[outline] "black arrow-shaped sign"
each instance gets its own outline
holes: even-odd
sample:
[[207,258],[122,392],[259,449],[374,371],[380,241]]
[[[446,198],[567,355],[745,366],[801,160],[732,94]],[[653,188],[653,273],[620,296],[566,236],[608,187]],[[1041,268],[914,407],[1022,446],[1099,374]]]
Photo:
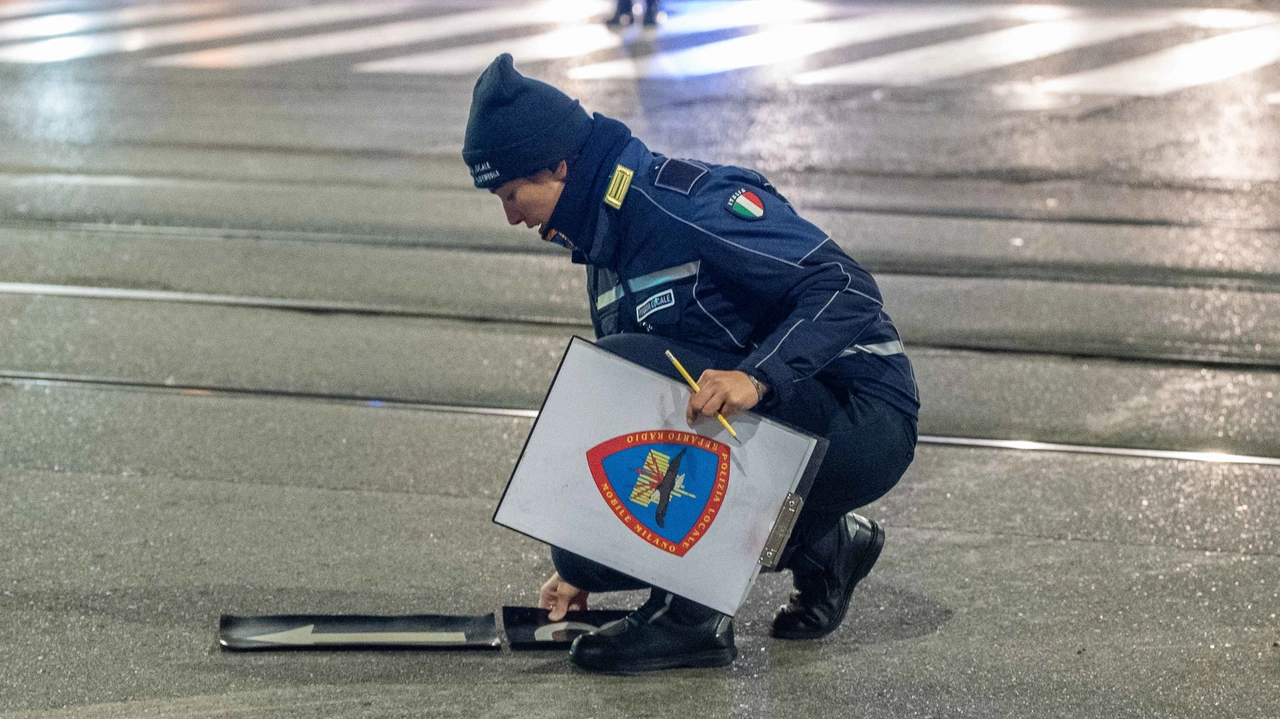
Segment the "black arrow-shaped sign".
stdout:
[[494,614],[479,616],[417,615],[405,616],[321,615],[223,616],[220,621],[219,644],[230,650],[333,649],[371,648],[470,649],[497,649],[500,645]]

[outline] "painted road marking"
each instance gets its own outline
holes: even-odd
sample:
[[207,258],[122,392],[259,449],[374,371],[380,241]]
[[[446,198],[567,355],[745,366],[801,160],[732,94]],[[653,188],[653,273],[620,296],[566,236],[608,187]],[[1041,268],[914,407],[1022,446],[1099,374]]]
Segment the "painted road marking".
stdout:
[[801,74],[792,79],[799,84],[917,85],[1003,67],[1105,42],[1166,29],[1177,24],[1176,17],[1166,15],[1162,17],[1074,19],[1034,23],[890,54]]
[[[462,74],[475,72],[487,66],[501,52],[510,52],[517,62],[530,62],[577,57],[630,44],[641,36],[637,27],[624,32],[609,29],[598,23],[587,26],[566,27],[537,35],[423,53],[360,64],[352,68],[357,72],[384,72],[426,74]],[[671,16],[656,29],[655,37],[670,37],[774,23],[810,20],[830,16],[837,11],[838,7],[799,0],[778,3],[771,0],[745,0],[731,3],[705,3],[692,5],[688,12]]]
[[0,62],[25,63],[41,63],[65,61],[116,53],[134,52],[163,46],[216,40],[240,35],[305,27],[400,13],[414,8],[417,4],[414,0],[385,0],[363,4],[330,4],[277,12],[263,13],[149,28],[142,28],[115,32],[61,37],[0,47]]
[[65,11],[84,7],[85,3],[81,1],[57,1],[53,2],[24,2],[0,5],[0,18],[19,17],[38,14]]
[[509,51],[518,62],[530,62],[575,57],[607,49],[621,47],[624,43],[623,35],[600,24],[591,24],[563,28],[533,36],[487,43],[360,64],[352,69],[357,72],[380,72],[447,75],[475,73],[487,66],[500,53]]
[[937,8],[873,13],[855,18],[835,21],[807,23],[768,28],[754,34],[640,58],[612,61],[571,69],[568,74],[571,79],[668,78],[696,77],[794,60],[825,51],[851,45],[975,22],[998,15],[1001,9],[988,7],[969,8]]
[[1183,89],[1220,81],[1264,67],[1280,61],[1280,24],[1217,35],[1208,39],[1180,45],[1166,50],[1088,71],[1030,83],[1026,87],[1031,90],[1058,93],[1145,96],[1157,96]]
[[610,4],[603,1],[550,0],[524,7],[495,9],[392,23],[372,27],[225,47],[158,58],[147,64],[155,65],[220,69],[263,66],[366,51],[532,25],[583,21],[606,13]]
[[[484,41],[353,65],[353,71],[451,75],[474,74],[502,51],[511,51],[523,63],[580,57],[596,52],[619,52],[637,41],[743,28],[744,34],[638,58],[617,59],[568,70],[569,79],[686,78],[778,64],[777,78],[803,84],[918,85],[995,69],[1182,25],[1221,31],[1220,35],[1094,69],[1038,81],[1005,83],[992,89],[1054,97],[1066,94],[1153,96],[1228,79],[1280,61],[1280,14],[1232,9],[1180,9],[1094,14],[1085,9],[1046,5],[903,7],[877,10],[810,0],[740,0],[736,2],[668,3],[669,19],[655,31],[604,29],[598,21],[612,8],[609,0],[554,0],[321,32],[309,28],[363,21],[423,8],[422,0],[383,0],[373,3],[340,3],[171,24],[148,25],[231,11],[224,0],[119,7],[77,12],[85,3],[52,1],[0,5],[0,18],[22,18],[0,22],[0,42],[21,41],[0,47],[0,62],[31,63],[55,62],[193,43],[205,43],[259,33],[295,30],[301,35],[173,54],[143,61],[150,65],[215,69],[266,66],[474,35],[477,40],[492,31],[530,27],[533,34],[500,42]],[[785,64],[832,49],[977,23],[986,20],[1020,21],[1026,24],[788,76],[795,68]]]
[[26,40],[92,31],[115,26],[124,26],[165,20],[182,19],[226,12],[231,8],[226,2],[202,2],[159,5],[143,5],[111,10],[61,13],[9,21],[0,23],[0,41]]

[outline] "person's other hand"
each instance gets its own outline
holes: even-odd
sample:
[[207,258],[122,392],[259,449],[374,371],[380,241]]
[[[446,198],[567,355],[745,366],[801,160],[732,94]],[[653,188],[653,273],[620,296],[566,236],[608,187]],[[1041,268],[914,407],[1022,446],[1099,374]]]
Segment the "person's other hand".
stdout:
[[568,610],[586,610],[589,593],[580,589],[564,581],[556,571],[541,587],[539,608],[550,610],[549,621],[561,621]]
[[758,392],[747,374],[741,371],[722,371],[709,369],[703,372],[698,381],[700,391],[691,395],[686,410],[686,420],[691,427],[700,417],[714,418],[717,412],[728,418],[734,414],[750,409],[759,402]]

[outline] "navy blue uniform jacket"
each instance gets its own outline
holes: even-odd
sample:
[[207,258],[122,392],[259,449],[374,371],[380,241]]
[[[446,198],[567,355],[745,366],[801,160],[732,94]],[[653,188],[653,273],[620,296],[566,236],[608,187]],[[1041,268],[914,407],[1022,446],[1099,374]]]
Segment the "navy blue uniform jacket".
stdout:
[[744,356],[737,368],[763,381],[773,390],[764,407],[787,400],[796,383],[813,377],[838,391],[861,392],[884,400],[914,419],[918,418],[919,400],[911,365],[872,276],[844,253],[826,233],[802,218],[763,176],[749,169],[667,158],[650,150],[618,121],[596,114],[597,129],[571,172],[546,234],[574,249],[574,260],[587,265],[592,317],[597,337],[626,332],[645,332]]

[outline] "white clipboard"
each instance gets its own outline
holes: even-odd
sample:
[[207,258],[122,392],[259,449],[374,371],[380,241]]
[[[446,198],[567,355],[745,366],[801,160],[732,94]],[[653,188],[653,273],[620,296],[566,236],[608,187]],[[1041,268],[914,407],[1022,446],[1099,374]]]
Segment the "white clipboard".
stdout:
[[761,568],[776,563],[826,449],[827,440],[750,412],[735,415],[731,422],[739,436],[735,440],[713,417],[688,428],[684,414],[690,390],[685,384],[635,364],[577,337],[568,347],[492,521],[733,616],[743,603]]

